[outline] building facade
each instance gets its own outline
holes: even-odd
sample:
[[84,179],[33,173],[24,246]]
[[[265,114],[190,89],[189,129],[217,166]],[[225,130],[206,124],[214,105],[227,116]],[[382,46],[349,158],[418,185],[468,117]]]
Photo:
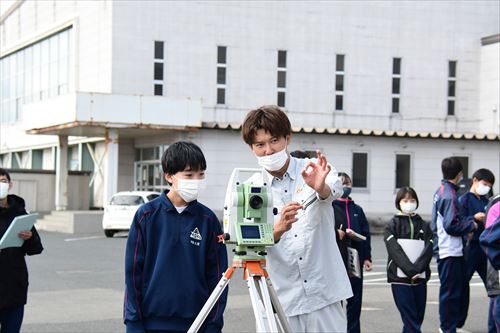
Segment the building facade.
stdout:
[[311,151],[322,149],[336,169],[352,174],[354,182],[353,196],[372,218],[394,213],[394,196],[399,187],[408,185],[415,188],[420,197],[422,215],[430,214],[432,195],[441,178],[440,161],[447,156],[459,156],[464,163],[468,177],[476,168],[487,167],[500,177],[499,49],[499,3],[489,1],[461,2],[450,1],[428,2],[277,2],[61,1],[29,1],[17,0],[0,18],[1,119],[0,136],[0,166],[12,169],[56,169],[55,209],[68,209],[67,193],[78,190],[67,186],[67,170],[90,171],[90,207],[102,207],[117,190],[161,190],[166,188],[159,160],[164,149],[177,140],[191,140],[201,146],[206,155],[208,188],[201,200],[218,213],[222,210],[226,184],[233,167],[256,167],[256,161],[240,137],[239,129],[245,115],[250,109],[266,104],[276,104],[284,108],[291,120],[294,130],[290,148]]

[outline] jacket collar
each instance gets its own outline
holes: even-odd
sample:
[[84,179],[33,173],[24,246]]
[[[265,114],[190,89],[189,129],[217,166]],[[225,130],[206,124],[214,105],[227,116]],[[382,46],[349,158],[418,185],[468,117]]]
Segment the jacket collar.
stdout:
[[[166,190],[162,193],[161,198],[161,202],[165,207],[167,211],[173,211],[177,212],[176,208],[167,196],[168,191],[170,190]],[[191,201],[193,202],[188,203],[186,209],[182,213],[186,212],[193,213],[196,208],[197,202],[197,200]]]
[[458,185],[455,184],[448,180],[444,179],[441,180],[441,181],[443,185],[446,185],[447,184],[456,190],[458,189]]

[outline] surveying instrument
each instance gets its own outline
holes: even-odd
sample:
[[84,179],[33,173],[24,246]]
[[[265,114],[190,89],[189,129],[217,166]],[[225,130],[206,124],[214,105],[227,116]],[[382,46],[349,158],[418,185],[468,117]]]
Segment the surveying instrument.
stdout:
[[[243,278],[247,283],[254,315],[256,320],[256,326],[257,332],[291,332],[286,316],[282,308],[265,267],[266,246],[274,246],[273,225],[275,211],[273,210],[270,186],[266,180],[267,175],[263,169],[235,168],[232,173],[226,192],[223,221],[224,229],[224,244],[235,244],[234,255],[232,265],[226,271],[189,329],[189,333],[198,332],[206,318],[227,286],[237,268],[244,269]],[[244,182],[240,181],[241,173],[253,175]]]

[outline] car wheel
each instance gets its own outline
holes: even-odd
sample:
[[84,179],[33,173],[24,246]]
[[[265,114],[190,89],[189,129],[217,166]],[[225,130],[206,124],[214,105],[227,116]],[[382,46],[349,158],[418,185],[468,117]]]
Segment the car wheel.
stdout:
[[113,237],[113,236],[115,232],[114,230],[104,230],[104,232],[105,236],[109,238]]

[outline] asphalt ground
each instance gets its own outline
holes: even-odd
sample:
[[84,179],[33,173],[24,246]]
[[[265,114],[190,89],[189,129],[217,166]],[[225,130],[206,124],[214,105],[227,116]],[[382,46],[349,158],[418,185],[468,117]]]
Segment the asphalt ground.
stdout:
[[[124,326],[122,321],[124,288],[124,253],[126,241],[126,233],[109,239],[100,234],[72,235],[40,231],[45,250],[40,256],[27,257],[30,276],[30,286],[22,332],[124,332]],[[401,332],[402,324],[399,313],[395,306],[385,272],[386,252],[381,236],[372,236],[374,271],[365,273],[361,328],[361,332]],[[225,321],[224,332],[255,332],[253,313],[246,285],[242,278],[242,272],[236,272],[230,283],[228,304],[224,316]],[[481,281],[478,276],[474,276],[471,282],[471,300],[468,319],[464,328],[466,332],[487,332],[487,313],[489,300]],[[425,318],[423,326],[423,332],[437,332],[439,327],[438,312],[438,297],[439,281],[434,260],[431,265],[433,274],[429,283]]]

